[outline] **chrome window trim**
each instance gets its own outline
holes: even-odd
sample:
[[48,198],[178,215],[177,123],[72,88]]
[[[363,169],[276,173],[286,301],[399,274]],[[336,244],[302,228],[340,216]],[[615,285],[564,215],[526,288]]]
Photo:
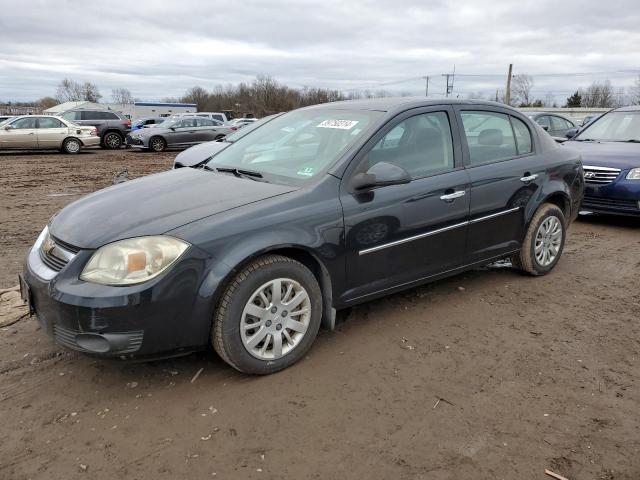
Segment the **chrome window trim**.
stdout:
[[621,169],[606,167],[583,165],[583,169],[598,170],[596,171],[610,172],[614,173],[615,172],[620,173]]
[[521,207],[516,207],[471,220],[452,225],[403,239],[398,240],[359,251],[359,256],[361,256],[381,250],[431,236],[465,226],[511,213],[520,210]]

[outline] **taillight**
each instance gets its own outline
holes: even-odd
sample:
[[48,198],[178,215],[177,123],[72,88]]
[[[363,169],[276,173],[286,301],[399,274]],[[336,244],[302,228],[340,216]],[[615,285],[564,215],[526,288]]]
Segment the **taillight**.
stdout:
[[229,128],[233,131],[237,130],[239,128],[232,126]]
[[126,127],[131,127],[132,123],[130,119],[127,119],[124,123],[124,125],[128,126]]
[[91,136],[97,136],[98,134],[98,132],[96,128],[93,128],[90,133]]

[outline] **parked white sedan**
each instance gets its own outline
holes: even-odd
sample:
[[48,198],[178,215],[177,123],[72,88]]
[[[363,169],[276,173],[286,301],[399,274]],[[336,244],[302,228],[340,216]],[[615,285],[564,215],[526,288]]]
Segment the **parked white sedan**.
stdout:
[[36,116],[30,115],[15,117],[0,123],[0,151],[12,149],[26,150],[37,149],[58,149],[65,153],[72,154],[78,153],[83,147],[96,146],[100,145],[100,138],[95,127],[91,126],[80,126],[56,116]]

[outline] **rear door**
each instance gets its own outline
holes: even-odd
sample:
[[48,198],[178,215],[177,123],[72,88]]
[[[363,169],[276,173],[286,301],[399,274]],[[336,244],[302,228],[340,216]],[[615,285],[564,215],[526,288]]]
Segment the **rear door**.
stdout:
[[39,148],[43,149],[54,148],[60,148],[69,131],[66,125],[56,118],[50,117],[38,117],[37,122],[37,131],[36,129],[38,144]]
[[27,149],[34,149],[38,148],[36,129],[36,117],[23,117],[3,126],[2,134],[0,136],[0,147],[10,149],[22,148]]
[[524,234],[524,208],[540,186],[545,174],[545,166],[536,154],[532,133],[522,117],[515,116],[511,110],[479,106],[461,105],[455,107],[462,125],[465,162],[471,183],[470,194],[469,237],[467,251],[467,263],[473,263],[505,255],[518,249]]
[[[451,108],[447,106],[414,109],[398,116],[370,140],[353,162],[342,181],[341,194],[344,215],[348,292],[344,295],[350,299],[359,298],[423,279],[460,266],[464,260],[469,202],[468,176],[463,166],[456,122]],[[402,166],[413,178],[409,184],[388,186],[361,193],[350,190],[349,179],[358,172],[364,172],[380,161]]]
[[196,120],[197,124],[197,129],[196,142],[205,142],[214,140],[220,133],[216,127],[218,123],[213,120],[205,118],[199,118]]

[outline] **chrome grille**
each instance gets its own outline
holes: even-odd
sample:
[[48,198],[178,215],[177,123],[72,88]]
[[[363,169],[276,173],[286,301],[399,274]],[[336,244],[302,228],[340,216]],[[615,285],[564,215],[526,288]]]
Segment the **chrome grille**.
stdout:
[[39,250],[40,257],[43,263],[49,268],[57,272],[61,271],[75,256],[79,251],[79,249],[59,240],[55,239],[48,234]]
[[585,182],[587,183],[598,184],[608,184],[613,182],[620,174],[621,170],[615,168],[592,166],[583,166]]

